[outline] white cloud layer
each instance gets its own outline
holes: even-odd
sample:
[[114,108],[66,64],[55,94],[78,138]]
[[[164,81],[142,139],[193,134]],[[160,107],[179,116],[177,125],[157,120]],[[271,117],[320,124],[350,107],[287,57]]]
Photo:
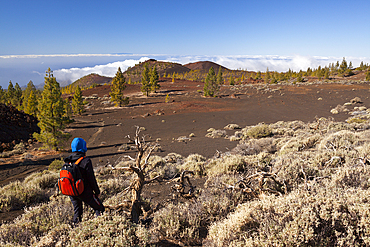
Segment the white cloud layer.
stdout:
[[[155,54],[59,54],[55,55],[18,55],[0,56],[0,86],[7,87],[9,81],[17,82],[21,85],[26,85],[28,81],[32,80],[36,85],[42,85],[44,80],[45,72],[49,66],[54,71],[54,75],[62,86],[68,85],[78,79],[89,74],[94,73],[104,76],[113,77],[120,66],[123,72],[129,67],[131,67],[150,58],[161,61],[174,62],[184,64],[201,61],[211,61],[221,65],[230,69],[245,69],[249,71],[266,71],[267,67],[270,71],[276,71],[283,72],[292,69],[293,71],[306,70],[308,67],[313,68],[320,66],[328,66],[330,63],[341,62],[343,58],[339,57],[300,56],[254,55],[212,56],[203,56],[191,55],[187,56]],[[360,62],[370,63],[370,58],[362,57],[346,57],[347,62],[351,61],[354,67],[359,66]]]
[[[141,62],[145,61],[150,58],[154,58],[163,61],[174,62],[183,64],[201,61],[211,61],[221,65],[230,69],[245,69],[251,71],[266,71],[267,67],[271,71],[277,71],[282,72],[290,69],[294,71],[305,70],[309,67],[312,68],[316,68],[319,66],[326,66],[337,61],[341,62],[343,58],[331,57],[293,56],[248,56],[244,55],[232,56],[169,56],[161,55],[159,59],[156,55],[150,55],[147,57],[142,57],[138,60],[132,59],[99,65],[92,67],[61,69],[54,71],[54,75],[56,76],[58,81],[65,85],[70,83],[82,77],[91,73],[95,73],[104,76],[113,77],[117,71],[119,66],[123,72],[129,67]],[[347,62],[352,61],[354,67],[359,65],[361,61],[370,62],[370,58],[346,58]]]
[[128,59],[127,60],[110,63],[103,65],[97,65],[93,67],[62,69],[56,70],[53,74],[62,85],[66,85],[77,80],[82,77],[88,75],[92,73],[98,74],[102,76],[113,77],[117,71],[119,66],[123,72],[129,67],[132,67],[140,62],[143,62],[149,59],[148,57],[143,57],[138,60]]

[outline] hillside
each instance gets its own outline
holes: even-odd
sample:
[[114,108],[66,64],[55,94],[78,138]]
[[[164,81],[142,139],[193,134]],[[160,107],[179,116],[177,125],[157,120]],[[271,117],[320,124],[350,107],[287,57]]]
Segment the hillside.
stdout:
[[107,84],[111,82],[112,80],[112,78],[103,76],[93,73],[92,73],[81,78],[72,83],[73,86],[77,86],[77,85],[81,87],[89,87],[95,84],[99,84],[101,85],[107,83]]
[[188,68],[191,70],[200,70],[201,72],[208,73],[209,70],[212,66],[217,74],[218,70],[220,67],[221,66],[223,72],[224,71],[231,71],[231,70],[227,68],[216,63],[208,61],[200,61],[198,62],[185,64],[184,67]]
[[0,123],[0,141],[1,145],[0,148],[0,152],[8,149],[13,147],[17,143],[21,141],[27,142],[32,137],[32,133],[40,131],[38,125],[37,127],[38,120],[34,117],[23,112],[19,111],[13,106],[8,106],[4,104],[0,104],[0,116],[1,114]]
[[182,65],[178,63],[167,62],[159,61],[152,59],[151,59],[144,62],[137,64],[133,67],[130,67],[124,72],[124,76],[125,74],[127,80],[131,80],[131,82],[139,82],[141,79],[141,75],[144,69],[145,64],[147,64],[149,69],[151,70],[155,65],[157,70],[157,71],[161,78],[164,74],[183,73],[185,73],[190,71],[191,69],[187,68]]

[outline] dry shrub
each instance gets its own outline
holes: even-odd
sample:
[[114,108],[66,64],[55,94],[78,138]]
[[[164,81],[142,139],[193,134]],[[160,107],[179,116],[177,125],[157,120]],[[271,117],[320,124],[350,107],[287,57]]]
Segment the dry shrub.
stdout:
[[166,163],[179,164],[183,162],[184,157],[179,154],[175,153],[171,153],[167,154],[164,158],[164,159]]
[[52,201],[47,204],[42,204],[33,208],[29,208],[23,215],[19,217],[12,223],[4,224],[0,226],[0,245],[17,246],[147,246],[151,239],[151,234],[149,230],[141,226],[133,225],[130,220],[125,217],[110,214],[107,212],[100,217],[94,218],[92,213],[88,214],[84,213],[84,220],[75,228],[71,229],[71,221],[73,213],[72,205],[69,201],[69,197],[58,197],[58,200]]
[[201,191],[201,195],[192,202],[177,204],[172,203],[163,208],[155,213],[154,212],[153,221],[150,227],[151,230],[157,239],[165,238],[180,241],[184,246],[193,245],[201,245],[203,239],[206,237],[208,230],[207,230],[211,223],[225,218],[230,212],[234,211],[238,204],[244,201],[245,197],[239,192],[235,192],[231,190],[225,190],[225,185],[223,182],[237,179],[232,176],[223,175],[223,176],[210,179],[207,186]]
[[166,164],[166,158],[163,158],[159,156],[154,155],[149,158],[148,166],[146,169],[146,173],[149,174],[149,178],[154,178],[158,176],[159,176],[166,179],[174,177],[178,172],[177,165],[175,165],[171,163]]
[[209,176],[214,176],[220,174],[228,174],[232,173],[241,172],[245,170],[246,168],[246,163],[244,159],[241,155],[233,155],[229,154],[231,155],[224,155],[220,158],[214,159],[209,162],[206,167],[206,174]]
[[251,138],[262,138],[266,137],[271,136],[272,132],[269,126],[265,124],[260,124],[258,125],[248,129],[246,132],[246,136],[250,137]]
[[291,152],[297,152],[301,151],[305,149],[309,149],[315,147],[315,146],[322,136],[318,134],[313,135],[309,134],[305,136],[300,135],[296,137],[290,137],[280,138],[275,140],[275,143],[279,151],[280,155]]
[[49,188],[54,187],[57,182],[59,176],[57,173],[46,171],[40,173],[36,173],[32,174],[28,177],[22,182],[18,181],[12,182],[5,186],[0,189],[0,210],[4,212],[22,209],[23,207],[32,205],[38,203],[47,201],[52,192]]
[[244,156],[246,155],[250,155],[257,154],[261,152],[265,152],[272,153],[276,152],[276,147],[274,143],[275,138],[264,138],[260,139],[254,139],[244,140],[239,143],[231,152],[233,154],[239,154]]
[[[27,246],[34,245],[42,235],[43,236],[56,227],[66,232],[71,230],[69,224],[72,217],[73,211],[71,203],[67,203],[68,197],[61,197],[58,201],[54,201],[30,208],[26,209],[24,214],[20,216],[12,222],[0,226],[0,244],[3,245],[8,244],[14,246]],[[58,231],[52,231],[57,235],[61,232]]]
[[206,137],[213,138],[218,138],[227,137],[227,132],[224,130],[215,130],[208,132],[206,135]]
[[51,171],[60,171],[62,167],[65,162],[64,162],[63,158],[59,159],[55,159],[54,161],[52,161],[48,168]]
[[305,182],[305,179],[312,179],[316,177],[324,176],[315,162],[310,158],[313,153],[314,152],[306,151],[302,153],[293,153],[295,152],[285,154],[274,159],[273,165],[271,167],[271,172],[278,176],[279,180],[284,181],[291,191],[292,188],[298,188],[301,184]]
[[307,193],[300,191],[293,192],[286,196],[281,197],[267,196],[257,201],[248,202],[238,207],[235,212],[230,214],[227,219],[217,222],[210,227],[208,236],[203,244],[206,246],[366,246],[370,244],[370,231],[368,227],[370,221],[368,216],[370,212],[368,200],[368,192],[360,189],[347,189],[331,188],[332,189],[322,188],[317,191],[311,193]]
[[207,222],[203,219],[205,219],[205,213],[201,202],[197,201],[193,203],[176,204],[170,204],[156,212],[153,217],[153,221],[151,225],[151,229],[159,240],[164,237],[179,241],[186,245],[200,245],[202,241],[206,236]]
[[359,134],[346,130],[342,130],[328,135],[324,138],[321,141],[318,145],[318,149],[320,150],[325,149],[330,149],[335,151],[341,148],[348,149],[354,146],[358,145],[359,138]]
[[236,124],[228,124],[228,125],[224,127],[224,129],[229,130],[240,129],[240,126]]
[[14,146],[13,150],[1,153],[0,154],[0,158],[6,158],[17,154],[21,154],[25,152],[25,147],[24,142],[23,144],[22,142]]
[[147,242],[150,238],[151,233],[147,230],[141,227],[134,226],[128,218],[124,217],[105,214],[104,215],[81,223],[78,227],[69,232],[67,246],[88,246],[86,247],[95,246],[148,246]]
[[355,130],[353,125],[348,123],[342,122],[334,122],[330,123],[327,127],[327,130],[330,131],[335,131],[346,130],[353,131]]
[[341,106],[343,105],[337,105],[334,109],[339,113],[343,112],[347,112],[348,110],[345,105]]
[[242,131],[237,131],[234,133],[235,134],[229,137],[230,141],[238,141],[243,139],[244,137],[244,135]]
[[359,118],[357,117],[352,117],[354,118],[350,118],[346,120],[348,124],[349,122],[349,124],[356,123],[360,123],[358,124],[364,123],[368,121],[368,119]]
[[339,167],[336,171],[331,177],[331,179],[327,182],[329,187],[336,187],[344,189],[349,188],[354,189],[356,188],[364,190],[368,190],[370,187],[370,169],[368,166],[364,166],[360,165],[362,166],[351,166]]
[[193,171],[196,175],[200,175],[201,176],[205,174],[204,166],[206,159],[204,156],[197,154],[190,154],[184,161],[184,163],[177,168],[181,171]]
[[133,178],[130,176],[118,176],[120,177],[115,177],[101,182],[99,183],[99,187],[102,192],[102,199],[109,198],[109,197],[118,193],[122,191],[130,185],[130,180]]
[[59,172],[53,172],[46,170],[45,171],[38,173],[34,173],[25,178],[24,182],[22,182],[28,185],[26,186],[37,186],[41,188],[42,189],[53,188],[57,186],[57,184],[59,176]]

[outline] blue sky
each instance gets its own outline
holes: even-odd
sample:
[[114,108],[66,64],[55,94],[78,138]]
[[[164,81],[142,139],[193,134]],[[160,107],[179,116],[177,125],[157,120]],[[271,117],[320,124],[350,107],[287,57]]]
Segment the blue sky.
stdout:
[[[0,1],[0,85],[7,86],[10,79],[22,85],[27,84],[30,79],[43,82],[43,73],[49,66],[55,71],[74,68],[93,68],[98,65],[105,65],[130,59],[138,60],[143,57],[156,58],[181,62],[186,61],[193,61],[197,58],[226,58],[262,56],[268,60],[275,58],[288,58],[289,63],[275,70],[285,70],[298,57],[303,57],[314,65],[345,57],[358,61],[370,62],[370,51],[369,47],[370,35],[370,16],[368,12],[370,8],[370,1],[366,0],[343,1],[339,0],[305,1],[272,1],[268,0],[254,1],[203,1],[199,0],[178,1],[174,0],[162,1],[137,0],[133,1],[87,1],[83,0],[45,1]],[[234,66],[246,68],[255,68],[249,59],[244,65],[239,60]],[[23,57],[19,55],[56,55],[60,56]],[[264,63],[260,62],[261,70],[271,63]],[[84,54],[99,54],[98,56],[87,56]],[[117,53],[122,56],[110,56]]]

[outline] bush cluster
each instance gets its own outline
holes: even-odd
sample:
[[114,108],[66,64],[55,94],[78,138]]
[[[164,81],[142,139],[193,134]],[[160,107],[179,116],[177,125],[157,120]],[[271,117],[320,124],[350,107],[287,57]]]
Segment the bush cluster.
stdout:
[[[229,246],[370,246],[370,201],[368,197],[370,190],[370,130],[368,121],[357,123],[335,122],[331,119],[320,118],[310,124],[299,121],[281,122],[248,126],[241,130],[237,130],[240,140],[236,148],[208,159],[198,154],[193,154],[186,157],[172,153],[164,157],[152,155],[147,166],[148,179],[159,175],[165,180],[170,180],[186,170],[194,172],[197,177],[206,177],[206,181],[203,187],[197,188],[198,192],[196,197],[189,201],[171,200],[160,203],[149,219],[138,224],[131,223],[126,214],[108,210],[102,217],[94,218],[93,213],[87,209],[82,224],[76,228],[71,228],[72,209],[67,197],[58,197],[58,201],[49,201],[45,195],[52,192],[52,186],[58,173],[48,171],[30,176],[22,182],[15,182],[0,188],[1,211],[7,211],[27,207],[26,212],[14,221],[0,226],[0,244],[11,246],[86,246],[90,245],[103,246],[144,246],[157,245],[161,240],[166,239],[182,245]],[[103,192],[102,197],[105,203],[117,204],[130,199],[130,194],[121,193],[135,177],[131,174],[123,174],[105,167],[100,169],[97,178]],[[115,166],[127,166],[132,161],[122,160]]]

